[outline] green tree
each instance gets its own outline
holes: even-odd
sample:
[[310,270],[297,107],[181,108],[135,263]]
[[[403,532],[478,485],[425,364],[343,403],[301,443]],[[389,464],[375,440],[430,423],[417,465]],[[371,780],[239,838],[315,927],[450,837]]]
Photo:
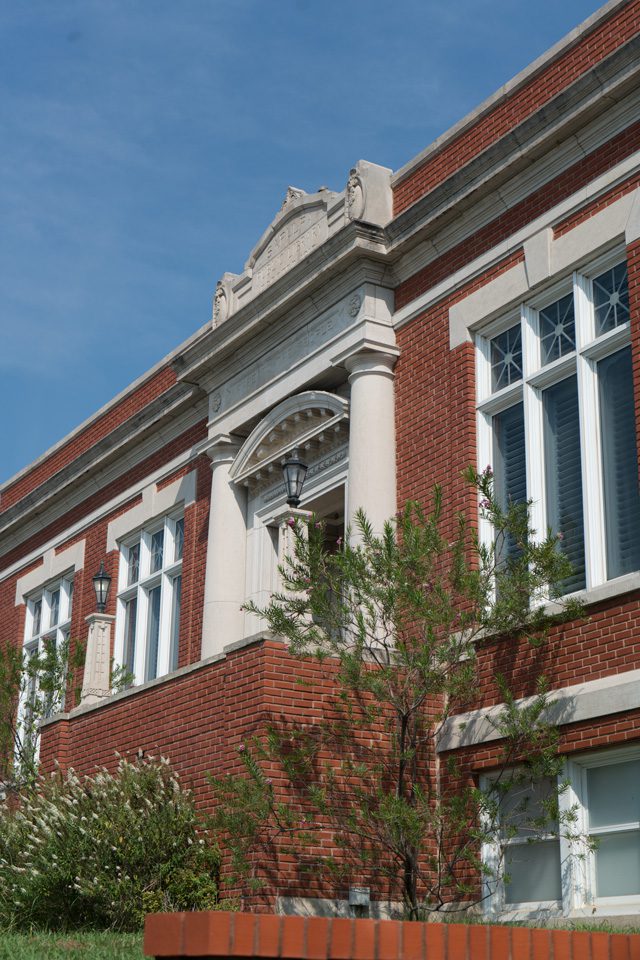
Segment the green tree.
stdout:
[[42,722],[64,708],[66,698],[78,670],[84,663],[84,645],[66,640],[57,645],[54,638],[46,638],[40,651],[27,652],[8,644],[0,651],[0,753],[2,760],[4,784],[16,789],[25,790],[35,783],[38,774],[40,726]]
[[[490,884],[502,867],[480,862],[481,844],[521,829],[532,784],[550,782],[560,772],[556,729],[545,721],[546,685],[542,677],[531,700],[520,706],[503,683],[504,706],[496,723],[503,747],[500,768],[484,791],[466,780],[453,762],[441,771],[436,746],[446,721],[475,701],[482,644],[487,637],[504,636],[506,641],[542,644],[551,625],[582,615],[579,602],[561,595],[571,568],[557,537],[539,538],[530,527],[528,504],[499,505],[494,495],[491,470],[468,472],[467,479],[479,495],[481,517],[491,525],[493,540],[485,543],[463,514],[445,519],[441,489],[436,488],[429,511],[412,502],[378,537],[362,511],[356,517],[356,528],[337,552],[326,547],[322,523],[293,521],[295,550],[280,570],[282,588],[266,607],[248,605],[288,647],[293,657],[319,661],[335,677],[335,699],[321,723],[271,724],[264,736],[241,746],[244,774],[211,780],[218,803],[213,822],[230,851],[236,873],[259,885],[261,866],[276,849],[296,852],[300,863],[306,846],[320,846],[319,832],[329,833],[341,854],[314,858],[307,866],[316,873],[321,866],[339,876],[386,878],[390,897],[403,900],[406,915],[414,919],[452,904],[478,902],[480,874]],[[530,811],[528,833],[532,840],[541,829],[573,832],[571,812],[559,818],[555,789]]]

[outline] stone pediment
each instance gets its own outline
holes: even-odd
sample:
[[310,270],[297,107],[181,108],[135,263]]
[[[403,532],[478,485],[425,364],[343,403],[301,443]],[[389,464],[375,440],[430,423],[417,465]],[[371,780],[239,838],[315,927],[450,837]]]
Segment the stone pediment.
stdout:
[[390,170],[360,160],[351,171],[345,189],[338,193],[323,187],[313,194],[291,186],[287,190],[281,208],[248,257],[242,274],[225,273],[217,285],[213,308],[213,325],[217,326],[303,261],[337,231],[353,220],[361,219],[381,225],[386,224],[391,216]]
[[328,190],[322,190],[310,195],[297,188],[289,187],[280,211],[253,250],[245,265],[245,271],[251,271],[254,293],[259,293],[307,256],[314,249],[321,245],[328,237],[327,206],[337,195]]

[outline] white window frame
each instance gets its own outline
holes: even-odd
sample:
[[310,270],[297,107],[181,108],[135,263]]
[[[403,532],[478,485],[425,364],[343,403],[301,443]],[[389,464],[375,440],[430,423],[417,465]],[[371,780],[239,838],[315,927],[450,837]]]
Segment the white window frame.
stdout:
[[[529,901],[516,904],[507,904],[505,885],[503,881],[504,847],[523,846],[527,844],[527,839],[516,836],[507,839],[496,836],[495,840],[482,846],[482,862],[490,869],[490,876],[483,883],[483,908],[486,915],[495,916],[539,917],[545,915],[557,915],[561,913],[563,904],[560,900]],[[480,779],[480,789],[488,792],[495,777],[483,775]],[[552,833],[542,833],[536,837],[536,841],[555,840],[556,836]],[[561,865],[563,860],[562,838],[560,844],[560,853]]]
[[[53,637],[58,653],[70,636],[73,592],[73,569],[35,591],[25,597],[26,613],[23,646],[23,662],[25,671],[31,655],[44,655],[46,639]],[[19,700],[17,718],[19,731],[23,730],[30,701],[38,695],[37,680],[34,686],[26,683]],[[61,690],[59,699],[51,705],[47,715],[51,715],[64,709],[65,696],[66,690]],[[52,624],[53,596],[59,591],[58,614]],[[40,604],[39,628],[35,629],[35,621],[37,605]],[[36,756],[39,749],[39,742],[36,746]]]
[[[126,669],[126,604],[133,599],[137,599],[135,630],[134,658],[132,666],[133,684],[138,685],[165,675],[177,667],[179,632],[179,622],[174,624],[174,608],[177,579],[182,577],[182,557],[175,559],[177,525],[184,522],[184,513],[180,510],[151,522],[123,539],[119,544],[118,590],[116,605],[116,629],[114,653],[114,661],[121,669]],[[150,593],[160,586],[160,605],[156,670],[150,671],[149,655]],[[163,564],[156,570],[151,570],[153,535],[163,531]],[[138,578],[129,585],[129,563],[131,549],[139,544],[139,561]]]
[[[580,425],[586,591],[607,582],[606,557],[604,487],[602,469],[597,362],[630,345],[630,323],[623,324],[596,337],[593,301],[592,279],[626,260],[626,251],[616,248],[566,278],[557,281],[542,293],[485,326],[475,337],[476,348],[478,465],[480,471],[493,463],[493,416],[522,401],[524,407],[527,498],[531,501],[530,522],[539,539],[546,535],[547,523],[543,430],[543,390],[576,373],[577,378]],[[570,292],[574,295],[576,350],[542,366],[540,358],[539,311]],[[523,354],[523,378],[495,392],[491,385],[491,339],[520,322]],[[480,535],[485,544],[490,545],[494,538],[489,519],[480,516]]]
[[[640,760],[640,745],[624,748],[612,748],[576,758],[567,758],[558,779],[560,817],[571,815],[571,832],[576,836],[572,839],[560,833],[560,857],[562,901],[533,901],[506,905],[504,885],[500,877],[503,841],[499,840],[482,845],[482,859],[497,879],[485,882],[484,912],[488,916],[499,917],[503,920],[523,920],[555,915],[574,916],[596,914],[600,916],[637,913],[640,908],[640,894],[609,897],[596,897],[596,854],[586,841],[587,837],[637,830],[640,834],[640,813],[637,821],[597,828],[589,827],[588,770],[597,767],[615,765],[629,761]],[[487,776],[480,779],[481,789],[487,789],[492,778]]]

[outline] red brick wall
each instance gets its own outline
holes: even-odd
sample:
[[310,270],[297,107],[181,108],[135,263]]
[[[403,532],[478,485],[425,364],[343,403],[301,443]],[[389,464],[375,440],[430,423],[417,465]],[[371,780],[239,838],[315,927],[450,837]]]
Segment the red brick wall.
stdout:
[[[51,769],[55,759],[83,774],[90,774],[98,766],[115,767],[116,754],[134,756],[140,748],[148,755],[167,756],[204,810],[212,809],[212,793],[206,776],[240,771],[242,766],[237,749],[244,740],[263,733],[268,722],[285,729],[316,724],[333,711],[335,692],[331,668],[311,661],[293,662],[281,643],[261,642],[230,653],[226,658],[104,705],[100,708],[44,727],[40,753],[45,770]],[[274,859],[258,865],[260,874],[268,878],[269,888],[252,899],[255,904],[272,904],[274,895],[338,896],[344,893],[318,876],[316,857],[333,849],[330,830],[324,831],[324,850],[311,847],[296,858],[283,849],[273,849]],[[267,769],[276,789],[286,789],[291,800],[291,784],[277,768]],[[366,733],[367,744],[378,735]]]
[[[592,152],[552,180],[500,215],[472,236],[462,242],[399,285],[396,291],[396,310],[401,308],[514,233],[640,148],[640,121],[628,128],[623,134]],[[557,225],[561,234],[576,223],[580,222],[637,185],[638,177],[634,176],[581,209],[578,213]]]
[[[473,344],[466,343],[451,351],[449,347],[449,308],[524,258],[520,250],[435,304],[397,332],[401,353],[396,369],[396,424],[398,459],[398,504],[416,498],[427,503],[435,483],[443,487],[448,516],[464,508],[472,521],[476,514],[475,500],[461,479],[461,472],[470,464],[476,465],[475,361]],[[554,630],[545,646],[536,651],[528,645],[502,641],[490,642],[483,646],[478,706],[501,700],[493,677],[498,672],[506,676],[518,696],[533,692],[536,676],[546,674],[555,688],[633,669],[640,651],[634,639],[640,613],[639,595],[634,593],[589,610],[590,620]],[[483,248],[490,240],[485,229],[401,285],[397,291],[398,304],[405,304],[462,265],[463,256],[477,255],[480,234]],[[636,408],[640,411],[640,241],[627,248]],[[579,212],[557,226],[563,234],[639,184],[636,175],[585,205]],[[492,244],[513,231],[512,211],[493,223]],[[571,171],[557,179],[553,203],[575,189],[576,183]],[[527,211],[535,217],[548,199],[539,192]],[[608,145],[599,152],[598,169],[616,152],[618,146]],[[640,136],[640,124],[627,131],[627,147]],[[578,165],[586,178],[594,160],[593,154]],[[640,417],[638,421],[638,446],[640,451]]]
[[545,66],[492,107],[471,126],[426,159],[423,165],[408,174],[394,187],[394,215],[399,214],[478,155],[551,100],[556,95],[634,36],[640,28],[640,0],[631,0],[612,16],[594,27],[561,55]]
[[435,484],[441,484],[445,494],[445,509],[453,514],[466,505],[471,515],[475,515],[475,500],[460,476],[464,468],[476,462],[475,353],[472,343],[462,344],[452,351],[449,345],[449,310],[452,305],[524,260],[523,250],[518,250],[485,273],[435,305],[399,330],[397,336],[400,355],[396,368],[396,423],[398,503],[401,507],[409,498],[428,503]]
[[[207,456],[201,456],[184,467],[181,473],[197,470],[196,501],[185,508],[185,537],[184,541],[182,611],[179,642],[179,666],[199,660],[202,625],[203,593],[211,478],[210,461]],[[140,501],[139,495],[85,528],[73,538],[62,543],[55,552],[60,552],[79,540],[85,540],[84,568],[74,575],[74,593],[71,628],[71,639],[86,639],[87,631],[85,617],[95,611],[95,596],[91,579],[103,561],[113,580],[106,613],[115,614],[118,567],[118,550],[106,553],[107,529],[110,522]],[[0,617],[4,625],[4,632],[0,642],[21,646],[24,636],[25,605],[15,606],[16,581],[27,572],[41,565],[41,559],[0,582]],[[173,449],[158,452],[152,462],[157,465],[165,455],[168,460],[176,454]],[[73,704],[73,689],[83,681],[80,670],[68,693],[68,705]],[[110,499],[117,487],[116,483],[104,491],[104,499]],[[89,505],[85,504],[78,512],[87,511]],[[193,438],[189,435],[186,440],[191,444]],[[204,428],[199,424],[198,435]],[[175,473],[170,479],[177,479]]]
[[635,189],[640,185],[640,174],[635,174],[604,193],[595,200],[555,225],[553,230],[554,238],[560,237],[608,206]]
[[265,652],[260,644],[231,655],[225,659],[106,704],[101,708],[47,726],[43,731],[41,757],[46,770],[53,762],[57,726],[67,724],[67,760],[79,774],[91,774],[98,765],[113,769],[116,764],[116,751],[124,756],[132,756],[141,748],[147,755],[168,757],[189,788],[193,789],[206,808],[209,796],[206,772],[238,769],[237,747],[245,736],[258,729],[265,716],[264,688]]
[[161,447],[134,467],[125,472],[116,480],[98,490],[87,500],[72,509],[52,523],[43,528],[19,546],[0,557],[0,568],[7,567],[20,560],[24,556],[73,525],[118,495],[124,493],[131,486],[144,478],[199,442],[206,438],[207,432],[206,421],[204,420],[191,427],[171,442]]
[[170,367],[163,367],[138,388],[129,394],[97,420],[5,489],[1,496],[1,508],[4,510],[13,505],[79,456],[163,393],[176,382],[176,375]]
[[[475,499],[466,489],[459,475],[468,464],[476,464],[476,429],[474,347],[469,343],[449,350],[449,307],[523,259],[522,251],[515,251],[512,256],[435,304],[397,332],[401,353],[396,369],[398,471],[398,501],[401,506],[409,497],[427,501],[435,482],[443,486],[448,515],[465,508],[472,519],[476,516]],[[489,706],[503,701],[494,677],[501,673],[516,696],[533,694],[538,676],[546,676],[552,689],[636,669],[640,653],[640,592],[633,592],[589,608],[588,618],[554,629],[543,646],[535,649],[526,642],[500,638],[487,641],[479,648],[479,684],[475,707]],[[640,710],[562,727],[561,751],[587,750],[640,739]],[[404,283],[397,291],[397,303],[402,305],[435,285],[480,249],[476,235]],[[631,313],[636,411],[640,411],[640,241],[627,248]],[[637,175],[596,199],[556,226],[562,235],[638,185]],[[472,782],[481,770],[495,767],[499,762],[500,745],[489,744],[454,752]],[[493,236],[481,230],[483,248],[514,231],[512,211],[492,224]],[[539,193],[528,214],[534,217],[548,201]],[[562,176],[563,191],[572,193],[576,182]],[[517,214],[521,222],[527,222],[524,209]],[[640,451],[640,418],[638,418],[638,447]],[[562,198],[559,189],[553,203]]]

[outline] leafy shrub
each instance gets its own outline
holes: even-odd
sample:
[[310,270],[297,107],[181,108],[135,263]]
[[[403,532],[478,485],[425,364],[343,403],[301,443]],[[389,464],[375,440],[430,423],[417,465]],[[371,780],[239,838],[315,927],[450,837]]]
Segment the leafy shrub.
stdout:
[[164,759],[131,763],[120,758],[115,775],[101,769],[94,777],[79,778],[73,771],[39,780],[37,789],[26,795],[18,808],[0,810],[0,923],[21,928],[71,929],[84,927],[134,930],[141,927],[146,911],[210,909],[217,904],[219,853],[201,829],[190,792],[182,789],[177,776]]

